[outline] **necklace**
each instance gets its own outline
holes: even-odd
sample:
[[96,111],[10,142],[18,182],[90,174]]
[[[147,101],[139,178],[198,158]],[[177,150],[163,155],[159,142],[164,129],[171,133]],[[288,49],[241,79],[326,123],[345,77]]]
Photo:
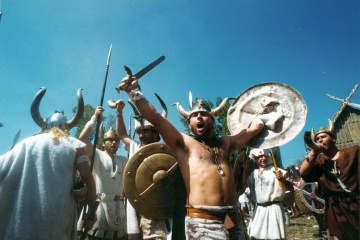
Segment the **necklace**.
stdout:
[[219,148],[217,147],[210,147],[202,141],[200,141],[202,144],[208,151],[212,157],[213,161],[217,166],[218,173],[222,176],[224,176],[224,173],[222,168],[221,167],[219,155]]

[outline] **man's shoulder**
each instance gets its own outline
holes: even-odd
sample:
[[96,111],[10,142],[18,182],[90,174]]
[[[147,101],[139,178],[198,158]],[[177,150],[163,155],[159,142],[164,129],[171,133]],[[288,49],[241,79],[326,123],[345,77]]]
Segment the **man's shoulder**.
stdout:
[[353,146],[346,148],[342,150],[339,151],[352,151],[357,152],[355,151],[360,151],[360,145],[356,145],[354,146]]

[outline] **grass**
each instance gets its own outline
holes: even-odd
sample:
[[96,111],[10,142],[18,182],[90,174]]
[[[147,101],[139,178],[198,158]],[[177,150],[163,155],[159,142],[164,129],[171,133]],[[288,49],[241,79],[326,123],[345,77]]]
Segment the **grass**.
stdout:
[[317,222],[313,216],[307,214],[303,214],[298,217],[292,218],[290,218],[290,225],[286,227],[286,234],[287,240],[298,240],[296,239],[307,240],[311,239],[313,240],[317,240],[322,239],[313,235],[318,234],[319,230],[319,228]]
[[300,216],[295,218],[291,218],[290,221],[290,225],[286,227],[286,235],[288,240],[304,239],[320,239],[322,238],[316,237],[314,237],[314,234],[318,234],[319,230],[319,227],[315,218],[311,215],[304,214]]

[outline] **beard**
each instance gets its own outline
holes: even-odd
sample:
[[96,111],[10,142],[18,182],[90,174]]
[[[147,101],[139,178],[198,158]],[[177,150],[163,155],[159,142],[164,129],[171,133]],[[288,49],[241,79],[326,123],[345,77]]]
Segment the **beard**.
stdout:
[[202,141],[208,140],[213,138],[213,128],[212,128],[208,126],[204,126],[201,130],[195,127],[192,131],[193,134],[197,140],[204,140]]

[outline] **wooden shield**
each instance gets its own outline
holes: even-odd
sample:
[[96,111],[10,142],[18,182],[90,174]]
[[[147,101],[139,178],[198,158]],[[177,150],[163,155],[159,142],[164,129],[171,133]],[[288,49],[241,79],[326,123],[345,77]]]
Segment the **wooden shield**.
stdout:
[[164,143],[152,143],[143,147],[134,154],[129,160],[125,167],[124,174],[124,189],[126,196],[134,208],[142,215],[150,219],[158,219],[171,218],[175,201],[174,192],[175,190],[173,186],[176,176],[177,161],[175,153],[169,146]]
[[248,127],[251,121],[258,116],[262,109],[260,104],[266,96],[277,99],[283,112],[283,116],[280,120],[276,122],[275,128],[271,130],[265,127],[262,131],[247,144],[249,147],[256,148],[269,149],[280,146],[285,144],[297,136],[305,125],[307,114],[307,107],[303,98],[296,90],[289,86],[281,83],[273,82],[265,82],[249,88],[239,95],[238,95],[229,108],[227,116],[227,123],[230,133],[234,134]]

